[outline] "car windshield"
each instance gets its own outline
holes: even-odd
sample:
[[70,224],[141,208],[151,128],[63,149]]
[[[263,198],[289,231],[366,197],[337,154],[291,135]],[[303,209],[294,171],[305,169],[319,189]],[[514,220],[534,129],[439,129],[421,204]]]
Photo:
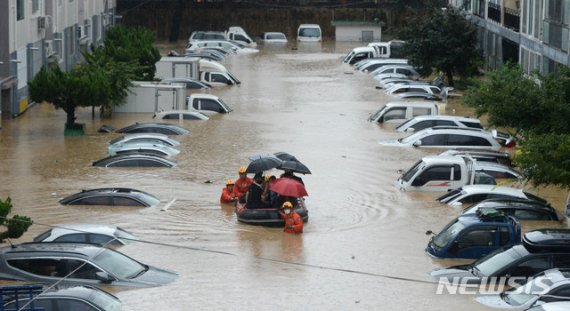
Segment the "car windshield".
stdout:
[[109,294],[99,290],[97,290],[90,295],[89,298],[94,304],[102,308],[102,310],[109,311],[117,311],[121,310],[121,302],[117,299]]
[[518,259],[522,256],[516,251],[516,247],[513,247],[507,250],[501,249],[498,251],[474,263],[473,266],[480,272],[481,276],[493,276],[499,271]]
[[384,112],[387,108],[388,107],[384,106],[378,110],[373,114],[370,116],[369,120],[371,120],[373,121],[378,119]]
[[424,135],[425,134],[421,131],[406,137],[398,139],[399,142],[403,144],[410,144],[413,142],[414,142]]
[[118,228],[115,232],[115,236],[119,239],[125,244],[127,244],[135,240],[137,240],[137,238],[128,232],[121,228]]
[[118,252],[117,252],[108,249],[103,251],[93,258],[93,263],[94,262],[105,270],[121,279],[128,279],[133,278],[137,276],[143,272],[147,270],[147,267],[132,259]]
[[401,178],[403,180],[401,181],[407,182],[414,176],[420,167],[423,162],[421,159],[420,161],[416,162],[413,167],[403,174]]
[[299,36],[304,37],[320,37],[321,35],[321,33],[319,29],[317,28],[301,28],[299,32]]
[[396,130],[401,130],[399,129],[407,128],[410,123],[415,122],[415,120],[413,119],[409,119],[398,126],[397,125]]
[[343,61],[346,62],[348,62],[352,57],[355,53],[356,52],[352,51],[348,54],[347,54]]
[[546,276],[539,276],[531,280],[522,286],[515,288],[506,292],[502,296],[503,300],[509,304],[513,306],[522,306],[530,300],[536,297],[540,294],[544,294],[546,288],[551,287],[553,284],[552,280]]
[[458,189],[452,190],[436,199],[436,200],[441,202],[444,203],[448,202],[466,193],[466,192],[460,188]]
[[447,245],[449,242],[451,240],[459,234],[465,227],[465,225],[460,222],[458,221],[460,220],[454,220],[456,221],[451,223],[446,227],[438,234],[433,238],[433,243],[436,247],[441,248]]
[[286,39],[286,38],[284,34],[270,34],[266,36],[268,40],[277,39]]

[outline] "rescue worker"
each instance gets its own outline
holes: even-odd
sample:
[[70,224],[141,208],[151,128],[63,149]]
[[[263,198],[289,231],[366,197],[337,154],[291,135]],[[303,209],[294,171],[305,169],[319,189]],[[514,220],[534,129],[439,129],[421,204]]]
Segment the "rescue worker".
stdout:
[[302,233],[304,224],[303,220],[300,215],[293,210],[293,205],[288,201],[282,204],[280,211],[281,216],[285,221],[285,225],[284,232],[289,233]]
[[234,192],[234,181],[232,180],[227,180],[225,189],[224,187],[219,201],[222,203],[231,203],[236,201],[237,199]]
[[238,171],[239,177],[240,178],[235,181],[234,189],[234,193],[235,197],[239,200],[241,198],[246,194],[249,189],[250,185],[254,182],[253,181],[252,179],[247,177],[246,171],[246,167],[240,167]]

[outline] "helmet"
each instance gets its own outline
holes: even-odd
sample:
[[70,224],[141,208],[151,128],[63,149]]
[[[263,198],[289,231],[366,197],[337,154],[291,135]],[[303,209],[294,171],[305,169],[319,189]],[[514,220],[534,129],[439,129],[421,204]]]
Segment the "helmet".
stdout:
[[246,173],[246,168],[242,166],[242,167],[239,168],[238,173],[242,174],[240,173]]
[[234,185],[235,184],[233,180],[230,179],[226,181],[226,185]]
[[281,207],[283,209],[288,208],[292,208],[293,206],[290,202],[286,201],[286,203],[285,201]]

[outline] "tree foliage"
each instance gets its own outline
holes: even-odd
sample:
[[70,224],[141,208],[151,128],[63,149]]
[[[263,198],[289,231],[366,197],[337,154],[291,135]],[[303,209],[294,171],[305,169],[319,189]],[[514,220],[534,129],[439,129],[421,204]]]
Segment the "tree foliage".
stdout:
[[43,66],[32,81],[28,82],[29,93],[32,101],[39,102],[45,101],[53,104],[56,108],[65,110],[67,116],[66,125],[71,127],[75,122],[75,111],[77,107],[94,106],[98,106],[105,100],[107,95],[110,94],[108,77],[102,70],[98,70],[80,65],[73,70],[66,72],[62,71],[58,66],[48,69]]
[[485,79],[476,83],[476,87],[469,89],[463,98],[464,102],[468,105],[475,108],[478,117],[486,113],[490,126],[504,127],[513,129],[522,150],[516,154],[515,161],[534,185],[545,185],[552,184],[560,186],[570,187],[570,121],[570,71],[566,68],[560,68],[557,73],[547,75],[538,73],[526,75],[518,65],[508,64],[501,69],[488,73]]
[[429,75],[435,70],[445,73],[449,85],[454,85],[454,75],[458,74],[467,77],[475,74],[482,61],[482,55],[477,46],[477,28],[471,24],[453,8],[448,8],[444,10],[440,8],[434,8],[428,14],[418,17],[400,32],[401,38],[407,41],[404,50],[410,64],[419,69],[420,75]]
[[24,216],[16,215],[11,218],[8,217],[13,207],[12,202],[10,196],[5,200],[0,199],[0,225],[6,227],[7,229],[6,231],[0,232],[0,242],[2,242],[8,238],[18,238],[22,236],[32,224],[32,220],[28,217]]

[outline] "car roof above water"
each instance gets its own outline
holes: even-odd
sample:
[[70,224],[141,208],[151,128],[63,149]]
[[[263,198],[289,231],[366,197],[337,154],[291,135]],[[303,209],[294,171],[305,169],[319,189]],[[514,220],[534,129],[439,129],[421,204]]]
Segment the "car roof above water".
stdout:
[[525,246],[528,249],[535,252],[546,251],[557,251],[559,250],[570,251],[570,229],[552,229],[541,229],[528,232],[523,236],[523,242]]

